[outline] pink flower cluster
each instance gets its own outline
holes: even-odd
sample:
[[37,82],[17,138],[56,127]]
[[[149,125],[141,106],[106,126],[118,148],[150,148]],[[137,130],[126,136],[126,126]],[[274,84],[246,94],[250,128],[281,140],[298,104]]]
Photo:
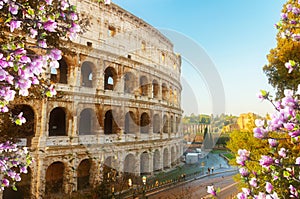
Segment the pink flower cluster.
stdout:
[[21,181],[21,175],[22,173],[26,173],[28,172],[27,168],[32,162],[32,160],[26,147],[24,148],[17,147],[17,145],[10,142],[5,142],[7,143],[1,143],[0,146],[0,169],[2,177],[1,178],[1,182],[0,189],[3,190],[7,187],[11,186],[15,189],[15,182]]
[[[53,85],[41,84],[40,78],[47,67],[58,68],[59,66],[58,60],[62,58],[62,52],[47,40],[53,36],[70,40],[74,40],[77,34],[81,31],[78,22],[78,17],[75,6],[71,5],[68,0],[43,0],[32,3],[28,3],[28,1],[4,0],[0,0],[0,4],[1,20],[0,24],[4,34],[7,39],[1,42],[0,49],[0,112],[8,112],[8,104],[14,100],[16,95],[23,96],[28,96],[33,85],[40,86],[38,87],[44,89],[43,94],[51,98],[56,92]],[[27,173],[27,168],[32,162],[31,158],[26,148],[18,148],[16,144],[7,143],[0,143],[0,171],[1,191],[10,186],[15,188],[15,182],[20,181],[22,173]],[[14,121],[17,125],[21,125],[27,121],[23,116],[23,112],[14,117]]]
[[[7,106],[9,102],[13,101],[16,95],[25,96],[29,96],[29,89],[34,85],[38,85],[40,77],[46,67],[58,68],[59,66],[58,60],[61,60],[61,51],[52,47],[47,45],[47,37],[52,34],[56,34],[61,37],[65,37],[71,39],[75,39],[78,32],[80,32],[80,28],[77,22],[78,18],[75,7],[69,4],[68,0],[61,0],[57,2],[59,6],[54,9],[52,5],[54,0],[44,0],[36,4],[36,7],[30,7],[30,5],[25,2],[21,3],[14,0],[7,0],[3,1],[0,1],[0,8],[1,16],[7,16],[7,19],[3,19],[5,22],[4,27],[7,26],[9,32],[20,31],[24,32],[23,37],[10,35],[6,42],[0,48],[0,112],[7,112],[8,110]],[[40,54],[29,52],[25,48],[28,44],[19,41],[29,37],[34,39],[36,47],[41,49]],[[55,91],[52,85],[51,87],[46,88],[45,93],[47,96],[51,96],[55,95]],[[34,46],[29,47],[34,48]]]

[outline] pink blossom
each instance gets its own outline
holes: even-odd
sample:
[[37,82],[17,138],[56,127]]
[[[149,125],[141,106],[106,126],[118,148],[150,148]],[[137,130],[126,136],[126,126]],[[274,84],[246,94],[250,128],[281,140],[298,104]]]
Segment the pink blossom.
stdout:
[[278,141],[275,139],[268,139],[268,142],[271,147],[276,147],[278,145]]
[[9,12],[13,15],[17,15],[19,7],[18,5],[12,2],[11,4],[10,2],[9,8]]
[[213,186],[207,186],[207,193],[212,194],[210,195],[216,196],[216,192]]
[[57,22],[56,22],[52,20],[49,20],[43,24],[44,29],[50,32],[54,32],[57,30],[55,30],[57,27]]
[[243,167],[239,169],[239,173],[244,177],[247,177],[249,174],[248,170],[245,168]]
[[295,161],[295,164],[300,165],[300,157],[297,157]]
[[269,167],[274,161],[272,157],[266,155],[262,155],[260,160],[259,161],[261,166],[266,168],[270,168]]
[[12,20],[10,23],[10,31],[12,32],[16,29],[18,29],[21,25],[22,22],[20,21]]
[[278,152],[279,155],[284,158],[287,156],[286,153],[286,149],[285,148],[281,148]]
[[257,187],[257,179],[253,177],[253,178],[250,179],[249,184],[253,187]]
[[47,5],[51,5],[52,4],[52,0],[45,0],[47,4]]
[[270,193],[272,192],[273,188],[272,184],[268,182],[266,182],[265,188],[267,193],[271,194]]

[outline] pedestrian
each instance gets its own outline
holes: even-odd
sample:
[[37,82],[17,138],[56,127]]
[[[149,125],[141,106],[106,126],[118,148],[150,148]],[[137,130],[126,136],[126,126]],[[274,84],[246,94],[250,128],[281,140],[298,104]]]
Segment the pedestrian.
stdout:
[[210,168],[208,166],[208,170],[207,168],[208,171],[208,174],[210,174]]
[[212,174],[214,171],[214,167],[211,168]]

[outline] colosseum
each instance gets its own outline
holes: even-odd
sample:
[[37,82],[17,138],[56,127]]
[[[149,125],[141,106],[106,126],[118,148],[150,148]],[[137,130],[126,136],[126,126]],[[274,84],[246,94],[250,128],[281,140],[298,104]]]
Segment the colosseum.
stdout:
[[58,70],[49,70],[46,75],[56,85],[56,89],[60,93],[56,98],[21,100],[14,107],[22,111],[29,122],[23,126],[27,131],[20,143],[29,147],[35,160],[31,167],[28,175],[24,176],[19,188],[20,193],[12,193],[8,190],[4,192],[3,198],[12,198],[11,194],[18,194],[25,198],[46,198],[52,195],[65,194],[70,194],[93,187],[99,184],[110,175],[125,176],[131,174],[135,176],[132,183],[144,176],[150,176],[156,172],[171,168],[179,163],[179,158],[183,151],[182,141],[183,135],[180,131],[180,121],[182,116],[181,101],[181,58],[179,54],[174,53],[173,44],[156,29],[144,21],[114,4],[107,5],[90,0],[79,0],[74,2],[81,16],[89,18],[89,26],[87,32],[79,36],[75,42],[67,46],[74,54],[63,56]]

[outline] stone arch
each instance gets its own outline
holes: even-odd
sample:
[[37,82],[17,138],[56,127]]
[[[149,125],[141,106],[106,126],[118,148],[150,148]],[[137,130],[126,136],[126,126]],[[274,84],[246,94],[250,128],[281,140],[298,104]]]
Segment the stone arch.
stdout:
[[129,72],[126,72],[124,75],[124,93],[128,93],[132,94],[134,91],[135,87],[135,83],[136,79],[133,73]]
[[175,148],[173,145],[171,148],[171,164],[172,166],[176,164],[176,153]]
[[49,125],[49,136],[65,136],[67,135],[66,124],[66,113],[64,108],[60,107],[56,107],[50,112]]
[[18,115],[22,113],[24,118],[27,119],[25,123],[21,125],[17,125],[11,121],[11,118],[10,114],[2,114],[0,120],[2,121],[1,124],[5,129],[5,131],[0,132],[0,136],[1,136],[5,139],[2,141],[6,141],[5,137],[8,135],[11,137],[18,138],[26,138],[27,144],[25,145],[30,146],[31,144],[31,140],[34,136],[35,134],[36,118],[34,109],[30,105],[22,104],[18,104],[13,106],[10,110],[13,117],[17,117]]
[[149,152],[148,154],[145,150],[140,156],[140,174],[141,176],[146,175],[147,175],[151,174],[150,169],[150,159]]
[[94,64],[92,62],[86,61],[84,62],[83,63],[81,67],[81,86],[85,87],[89,87],[92,88],[93,86],[94,74],[93,69],[94,71]]
[[148,96],[148,80],[146,76],[141,76],[140,79],[139,84],[140,82],[140,95],[143,96]]
[[116,70],[112,67],[107,67],[104,72],[104,89],[107,90],[114,90],[115,87],[117,83],[117,74]]
[[154,79],[152,82],[152,98],[158,98],[159,92],[159,86],[158,81]]
[[153,117],[153,132],[154,134],[157,133],[159,134],[161,131],[161,119],[159,114],[155,114]]
[[162,98],[163,100],[167,100],[168,98],[168,88],[165,82],[164,84],[163,82],[162,87]]
[[160,152],[157,148],[154,152],[153,159],[153,171],[157,171],[161,170],[161,157]]
[[91,161],[90,159],[85,159],[80,162],[80,163],[77,170],[77,190],[81,190],[89,188],[90,184],[90,171],[92,166]]
[[63,193],[64,176],[65,172],[65,166],[63,162],[57,161],[58,162],[54,162],[47,168],[46,172],[46,176],[45,193],[48,194],[59,193]]
[[172,114],[170,117],[170,132],[173,133],[174,133],[174,117]]
[[163,118],[163,133],[169,133],[169,120],[167,115],[164,115]]
[[136,165],[136,159],[133,154],[129,154],[125,157],[124,162],[124,172],[127,173],[132,174],[136,173],[137,170]]
[[163,168],[165,169],[169,168],[170,164],[169,163],[169,152],[168,148],[165,148],[163,151]]
[[31,189],[32,173],[30,168],[28,167],[27,171],[29,172],[25,173],[22,173],[20,177],[21,177],[22,180],[16,184],[17,191],[15,191],[10,188],[6,188],[3,192],[3,199],[10,199],[27,198],[31,198]]
[[79,121],[79,135],[89,135],[96,134],[92,131],[94,131],[93,127],[95,120],[95,115],[94,110],[90,108],[86,108],[81,111]]
[[125,126],[124,130],[125,132],[123,133],[128,134],[134,134],[136,129],[135,116],[133,112],[131,111],[130,111],[126,113],[125,118]]
[[102,170],[103,180],[106,181],[111,180],[111,178],[115,178],[117,174],[117,172],[115,168],[113,167],[115,167],[114,162],[115,164],[115,156],[108,156],[105,160],[103,166],[103,172]]
[[140,133],[144,134],[148,134],[149,132],[150,118],[148,114],[149,113],[144,112],[144,114],[143,112],[140,118]]
[[109,110],[107,111],[106,111],[104,119],[104,134],[108,135],[111,134],[116,134],[118,130],[118,127],[116,122],[114,118],[114,114],[113,110]]
[[175,133],[178,133],[179,127],[179,118],[177,115],[175,118]]
[[169,92],[169,102],[172,103],[174,102],[174,98],[173,91],[172,87],[170,87]]
[[176,153],[177,161],[178,163],[179,159],[181,156],[182,155],[180,150],[180,146],[178,145],[176,145]]
[[66,84],[68,83],[68,66],[64,58],[62,58],[62,59],[58,61],[59,65],[59,68],[51,68],[50,75],[50,80],[55,83],[59,83]]

